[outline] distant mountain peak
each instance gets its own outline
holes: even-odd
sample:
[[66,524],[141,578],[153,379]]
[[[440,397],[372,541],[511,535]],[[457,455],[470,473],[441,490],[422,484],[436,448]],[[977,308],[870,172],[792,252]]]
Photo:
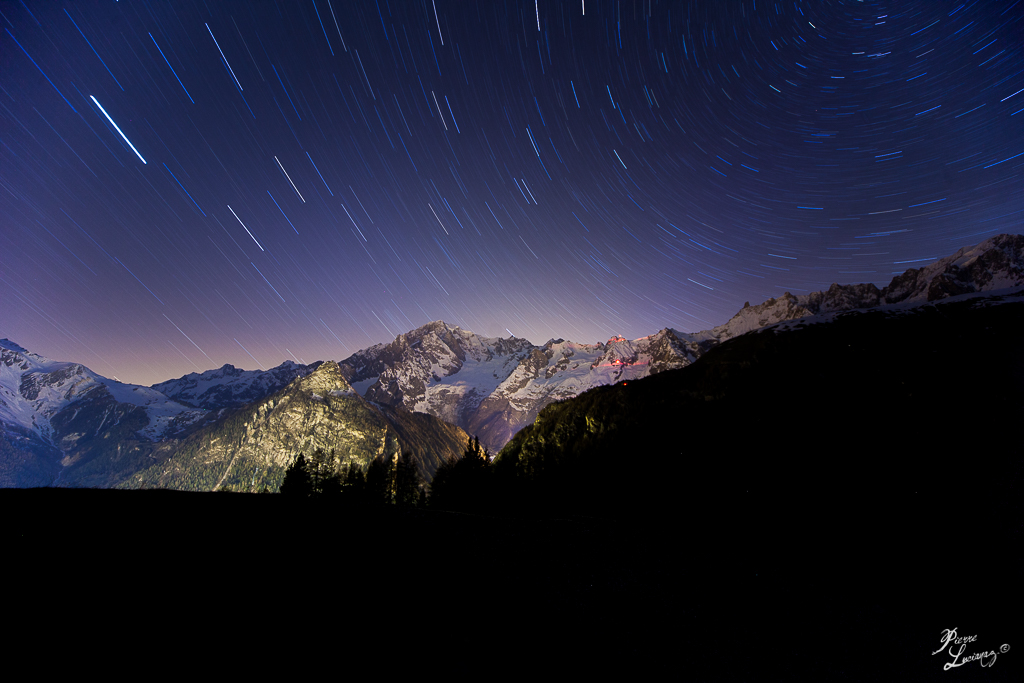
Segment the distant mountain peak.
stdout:
[[206,409],[234,408],[254,401],[279,390],[297,378],[310,374],[319,366],[320,361],[306,366],[287,360],[270,370],[244,370],[227,363],[220,368],[199,373],[190,373],[179,378],[155,384],[151,387],[175,400]]
[[300,390],[319,395],[332,395],[336,396],[349,395],[356,393],[346,379],[340,366],[334,361],[326,361],[308,375],[299,377],[295,380]]
[[[200,373],[192,373],[147,388],[121,384],[93,373],[83,365],[46,359],[5,338],[0,341],[0,421],[6,431],[64,448],[60,439],[103,439],[102,429],[114,429],[121,418],[133,420],[130,433],[153,442],[180,433],[198,420],[215,420],[219,410],[256,403],[288,388],[325,405],[335,398],[350,398],[429,414],[465,429],[495,453],[522,427],[532,422],[544,406],[603,385],[638,379],[691,364],[712,347],[743,334],[793,320],[815,316],[817,321],[828,321],[835,313],[884,307],[910,307],[951,297],[1024,286],[1024,236],[1003,234],[957,250],[949,256],[897,275],[882,289],[872,283],[832,284],[826,290],[797,295],[787,292],[756,305],[748,303],[724,324],[702,332],[684,333],[667,327],[649,336],[631,340],[617,334],[604,341],[584,344],[553,337],[540,347],[520,337],[485,337],[441,320],[431,321],[383,343],[358,351],[341,362],[317,362],[306,365],[288,359],[270,370],[244,370],[229,364]],[[95,426],[88,425],[90,405],[98,418]]]
[[892,304],[930,301],[958,294],[1024,285],[1024,236],[999,235],[918,269],[907,270],[882,289],[870,283],[831,286],[826,290],[797,296],[788,292],[753,306],[748,301],[729,321],[712,329],[688,334],[668,328],[633,341],[617,334],[604,341],[584,344],[552,338],[539,347],[524,339],[486,338],[438,319],[398,336],[389,344],[380,344],[357,352],[342,362],[342,373],[372,401],[428,413],[454,423],[477,435],[491,450],[497,450],[522,426],[529,423],[544,404],[571,397],[594,387],[647,376],[693,363],[709,348],[734,337],[786,321],[805,317]]
[[4,339],[0,339],[0,348],[6,349],[20,353],[27,354],[30,352],[16,343],[6,338],[2,338]]
[[915,304],[931,302],[958,295],[1005,289],[1024,285],[1024,235],[1000,234],[973,246],[963,247],[951,255],[919,268],[912,268],[892,278],[889,284],[881,289],[871,283],[841,285],[834,282],[827,290],[796,296],[788,292],[752,307],[749,302],[725,324],[691,335],[696,339],[719,342],[784,321],[817,315],[900,304]]

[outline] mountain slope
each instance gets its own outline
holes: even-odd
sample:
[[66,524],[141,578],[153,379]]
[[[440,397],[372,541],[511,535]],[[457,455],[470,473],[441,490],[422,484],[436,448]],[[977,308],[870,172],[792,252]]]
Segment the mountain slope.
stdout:
[[981,292],[1024,284],[1024,236],[1000,235],[924,267],[905,271],[880,290],[874,284],[832,285],[828,290],[797,296],[788,293],[758,305],[747,305],[723,325],[689,334],[666,328],[649,337],[628,341],[618,336],[605,343],[583,344],[556,339],[537,347],[522,339],[485,338],[438,320],[399,336],[390,344],[372,346],[341,361],[349,380],[372,401],[435,415],[479,436],[483,445],[496,452],[549,403],[581,394],[592,388],[687,366],[717,344],[776,323],[824,314],[883,306],[905,306],[972,292]]
[[710,515],[736,501],[751,495],[773,507],[800,499],[803,516],[821,510],[860,510],[883,497],[892,504],[912,504],[915,496],[931,495],[963,502],[991,497],[1009,504],[1021,484],[1024,449],[1018,439],[1002,440],[1024,410],[1024,291],[1018,288],[991,295],[971,294],[915,306],[832,313],[819,325],[814,318],[784,323],[722,343],[688,367],[638,381],[600,388],[544,409],[532,425],[519,432],[494,461],[497,469],[514,473],[522,495],[579,510],[647,510],[671,504]]
[[788,293],[755,306],[746,305],[727,323],[694,335],[696,339],[722,342],[750,331],[783,321],[821,314],[899,304],[915,304],[933,301],[967,293],[992,291],[1024,285],[1024,235],[1001,234],[974,246],[961,248],[954,254],[917,269],[910,269],[892,279],[890,284],[880,290],[872,283],[844,285],[832,284],[828,290],[797,296]]
[[[116,472],[134,470],[138,458],[145,456],[157,442],[183,432],[205,416],[207,411],[189,408],[148,387],[124,384],[97,374],[80,364],[54,361],[29,351],[8,340],[0,340],[0,421],[7,443],[19,453],[10,452],[4,462],[3,484],[14,486],[85,483],[81,480],[64,478],[70,468],[91,482],[107,485]],[[103,471],[97,480],[96,464],[89,464],[98,458]],[[119,463],[110,471],[113,462]]]
[[[307,376],[297,378],[280,391],[233,411],[224,411],[222,418],[190,435],[180,443],[153,453],[158,462],[134,474],[121,485],[126,488],[151,487],[197,490],[275,491],[279,489],[285,470],[300,453],[310,454],[319,448],[334,453],[337,465],[343,469],[354,463],[364,468],[376,457],[390,458],[402,452],[412,452],[422,475],[429,477],[437,467],[440,458],[459,455],[469,438],[466,434],[429,416],[404,416],[392,409],[387,415],[352,389],[339,366],[333,362],[325,362]],[[425,433],[430,437],[426,444],[419,442]]]
[[348,385],[337,363],[302,365],[287,362],[269,371],[242,371],[229,366],[155,385],[182,399],[173,401],[156,388],[127,385],[98,375],[79,363],[56,362],[28,351],[8,340],[1,340],[0,353],[0,485],[21,487],[49,485],[103,487],[142,485],[202,490],[227,487],[248,490],[277,489],[285,467],[300,453],[320,448],[336,451],[340,465],[365,465],[374,457],[411,452],[422,476],[428,481],[443,458],[460,456],[469,438],[462,430],[428,415],[414,414],[401,407],[378,407],[362,398]]
[[[743,309],[722,326],[690,334],[667,328],[637,341],[614,337],[603,343],[586,344],[554,339],[539,347],[522,338],[487,338],[437,320],[342,360],[338,370],[357,392],[375,404],[396,409],[385,413],[395,429],[407,428],[406,443],[422,454],[445,445],[453,434],[436,424],[418,423],[409,412],[432,415],[479,436],[484,446],[495,453],[548,405],[621,380],[635,380],[690,365],[720,343],[783,321],[791,327],[830,320],[840,313],[857,310],[902,310],[919,303],[1024,283],[1024,236],[1000,235],[924,267],[907,271],[880,290],[874,284],[832,285],[828,290],[799,296],[788,294]],[[0,344],[0,413],[7,445],[1,450],[0,481],[106,486],[174,451],[173,443],[205,424],[225,419],[224,409],[237,409],[263,400],[298,378],[310,376],[321,364],[301,365],[288,361],[268,371],[243,371],[229,365],[147,387],[135,387],[101,377],[80,364],[55,362],[32,353],[5,339]],[[428,476],[434,471],[428,462],[420,468]]]
[[479,435],[482,445],[496,451],[521,427],[529,423],[544,405],[623,378],[640,377],[687,364],[700,355],[699,344],[668,328],[641,340],[610,339],[607,343],[581,344],[557,339],[539,347],[522,338],[489,338],[437,321],[397,337],[391,344],[373,346],[342,361],[348,379],[372,401],[434,415]]

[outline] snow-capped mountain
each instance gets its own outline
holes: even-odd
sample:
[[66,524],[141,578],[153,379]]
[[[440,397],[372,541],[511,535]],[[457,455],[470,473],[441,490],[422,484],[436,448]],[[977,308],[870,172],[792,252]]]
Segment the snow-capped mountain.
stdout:
[[[7,339],[0,342],[0,421],[25,437],[60,447],[58,442],[72,437],[57,427],[71,420],[66,413],[73,410],[75,416],[89,405],[105,404],[111,422],[117,421],[116,405],[131,413],[139,409],[146,415],[145,426],[139,430],[140,437],[150,440],[160,440],[172,425],[181,426],[201,418],[207,411],[193,409],[172,400],[162,393],[149,387],[126,384],[101,376],[78,363],[54,361],[29,351]],[[103,427],[103,421],[94,427],[97,431]]]
[[788,293],[755,306],[747,305],[725,324],[692,335],[696,340],[721,342],[747,332],[784,321],[822,314],[890,305],[925,303],[963,294],[1000,290],[1024,285],[1024,236],[1004,234],[989,239],[975,246],[962,248],[952,255],[918,269],[910,269],[892,279],[889,285],[879,290],[873,283],[844,285],[832,284],[828,290],[797,296]]
[[[592,388],[645,377],[689,365],[714,346],[745,333],[779,323],[810,318],[823,322],[843,311],[884,307],[900,308],[961,295],[1024,286],[1024,236],[1002,234],[919,269],[909,269],[880,290],[873,284],[832,285],[828,290],[797,296],[788,293],[755,306],[746,305],[724,325],[690,334],[667,328],[645,338],[628,340],[618,336],[592,344],[553,339],[538,347],[525,339],[484,337],[438,320],[357,353],[338,364],[337,371],[355,392],[377,405],[403,408],[440,418],[477,436],[494,454],[548,404],[576,396]],[[145,460],[159,457],[187,433],[222,419],[234,408],[254,404],[314,373],[322,364],[301,365],[288,361],[268,371],[244,371],[229,365],[147,387],[124,384],[98,375],[79,363],[51,361],[3,338],[0,342],[0,420],[3,436],[18,452],[11,471],[31,469],[33,478],[5,478],[6,464],[0,463],[0,485],[34,485],[52,483],[70,464],[98,470],[118,466],[118,474],[88,481],[82,473],[76,481],[104,483],[129,474]],[[20,465],[30,456],[38,458],[34,463]]]
[[212,410],[237,407],[253,402],[280,390],[298,377],[307,376],[319,367],[320,361],[305,366],[286,359],[284,363],[269,370],[241,370],[228,363],[218,369],[188,374],[180,378],[155,384],[151,388],[174,400],[191,406]]
[[359,352],[342,362],[353,386],[369,400],[388,405],[402,405],[414,411],[429,413],[477,434],[486,447],[497,452],[519,428],[531,422],[541,408],[551,402],[576,395],[593,387],[628,379],[635,379],[690,363],[700,354],[699,343],[670,329],[630,342],[619,336],[603,343],[583,344],[554,339],[539,347],[521,338],[486,338],[439,320],[397,337],[393,343],[378,345]]
[[485,338],[438,320],[399,336],[390,345],[379,344],[356,353],[341,363],[347,370],[353,387],[371,401],[391,405],[404,405],[413,410],[429,413],[458,425],[464,413],[471,412],[512,372],[534,347],[527,339]]
[[285,468],[299,453],[318,448],[335,453],[340,465],[355,463],[365,467],[374,457],[410,453],[424,477],[430,477],[443,459],[460,455],[469,437],[455,426],[399,408],[377,406],[358,395],[345,380],[345,372],[333,361],[305,366],[287,362],[269,371],[241,371],[230,366],[157,385],[204,407],[194,407],[172,399],[154,388],[124,384],[97,374],[81,364],[49,360],[5,339],[0,340],[0,486],[22,487],[56,485],[109,487],[151,485],[203,491],[229,485],[233,490],[278,489]]
[[692,363],[709,348],[734,337],[784,321],[849,310],[921,303],[966,293],[990,291],[1024,285],[1024,236],[1000,235],[918,269],[909,269],[880,290],[873,284],[832,285],[828,290],[797,296],[788,293],[755,306],[745,305],[731,320],[715,328],[689,334],[666,328],[651,336],[635,340],[614,337],[603,343],[584,344],[552,339],[541,347],[519,338],[486,338],[437,320],[396,338],[394,342],[361,350],[341,363],[354,387],[372,401],[425,412],[455,424],[480,437],[481,442],[495,453],[550,403],[575,396],[595,387],[644,377]]

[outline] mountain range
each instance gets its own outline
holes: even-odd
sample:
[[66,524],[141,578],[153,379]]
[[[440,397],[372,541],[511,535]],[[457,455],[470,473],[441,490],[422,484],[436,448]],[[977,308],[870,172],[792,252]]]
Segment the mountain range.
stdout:
[[965,293],[989,291],[1024,285],[1024,236],[1000,235],[921,268],[906,271],[881,290],[872,284],[832,285],[828,290],[797,296],[788,293],[755,306],[747,305],[722,326],[691,334],[668,328],[634,341],[618,337],[592,344],[553,339],[538,347],[522,339],[485,338],[438,321],[399,336],[391,343],[373,346],[341,361],[342,367],[352,369],[348,380],[370,400],[430,414],[453,423],[478,436],[482,444],[497,453],[519,429],[532,422],[544,406],[580,394],[595,387],[636,379],[689,365],[714,346],[748,332],[784,321],[859,309],[915,305]]
[[[843,557],[864,556],[879,561],[926,536],[951,555],[969,556],[967,538],[1000,525],[1020,542],[1020,486],[1024,478],[1024,449],[1015,434],[1024,403],[1024,287],[948,296],[931,302],[842,311],[777,323],[717,345],[689,366],[638,381],[601,387],[569,400],[549,405],[500,452],[482,485],[492,489],[462,504],[509,514],[524,509],[566,514],[676,520],[689,545],[722,533],[751,552],[779,552],[778,539],[787,529],[806,528],[783,554],[792,555],[827,540],[843,547]],[[952,518],[967,520],[968,531],[951,532]],[[990,555],[983,551],[971,559],[984,565]],[[909,523],[915,530],[911,536],[901,529]]]
[[487,338],[437,320],[344,359],[303,365],[288,361],[268,371],[245,371],[230,365],[145,387],[125,384],[98,375],[79,363],[50,361],[4,338],[0,343],[0,485],[157,486],[198,489],[277,490],[285,468],[298,452],[319,448],[335,451],[339,466],[410,451],[427,481],[441,460],[460,455],[470,434],[478,435],[483,446],[496,453],[547,406],[596,388],[688,367],[717,346],[755,330],[787,321],[824,322],[854,310],[905,310],[959,295],[1010,289],[1024,285],[1024,236],[999,235],[921,268],[908,270],[881,290],[872,284],[832,285],[828,290],[797,296],[788,293],[742,309],[723,325],[692,334],[668,328],[635,341],[616,336],[605,342],[579,343],[554,338],[539,346],[521,338]]

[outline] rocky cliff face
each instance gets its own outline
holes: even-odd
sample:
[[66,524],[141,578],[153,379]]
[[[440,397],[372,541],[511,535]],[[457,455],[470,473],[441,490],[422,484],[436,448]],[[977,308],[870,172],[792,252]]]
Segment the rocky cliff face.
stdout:
[[346,376],[370,401],[427,413],[457,425],[480,437],[481,443],[496,453],[520,427],[530,423],[541,408],[554,401],[573,396],[595,386],[642,377],[689,363],[700,354],[700,342],[668,329],[640,340],[613,339],[606,343],[580,344],[557,339],[538,347],[523,339],[488,338],[436,321],[396,338],[394,342],[361,351],[342,362]]
[[[213,490],[226,489],[244,491],[278,490],[285,470],[300,453],[310,454],[319,449],[333,454],[337,468],[346,468],[352,463],[364,468],[375,458],[391,458],[402,452],[413,452],[422,475],[429,479],[442,457],[460,453],[469,437],[455,427],[432,425],[437,432],[431,449],[416,448],[417,437],[401,415],[385,414],[351,388],[337,362],[328,361],[306,376],[296,378],[282,390],[233,412],[226,412],[220,420],[196,432],[174,447],[159,454],[160,462],[136,473],[122,485],[128,487],[153,486],[190,490]],[[434,418],[419,416],[435,423]]]
[[9,340],[1,340],[0,355],[0,486],[154,486],[198,490],[229,487],[238,490],[276,490],[286,468],[299,453],[334,450],[339,467],[354,463],[364,467],[375,457],[392,457],[401,451],[411,453],[423,477],[429,481],[442,458],[460,456],[469,437],[460,429],[428,415],[414,415],[402,407],[383,410],[355,393],[336,362],[303,366],[288,362],[270,371],[242,371],[229,366],[157,385],[187,401],[214,409],[188,407],[153,388],[127,385],[102,377],[80,364],[57,362],[31,353]]
[[246,406],[195,433],[166,455],[166,459],[134,475],[127,484],[133,486],[145,485],[190,490],[217,490],[225,486],[250,490],[262,490],[264,486],[278,488],[284,471],[299,453],[310,453],[318,448],[335,452],[339,464],[346,466],[352,461],[364,467],[375,457],[396,455],[400,450],[394,430],[390,429],[386,420],[352,389],[335,363],[328,362],[306,377],[296,378],[282,390]]

